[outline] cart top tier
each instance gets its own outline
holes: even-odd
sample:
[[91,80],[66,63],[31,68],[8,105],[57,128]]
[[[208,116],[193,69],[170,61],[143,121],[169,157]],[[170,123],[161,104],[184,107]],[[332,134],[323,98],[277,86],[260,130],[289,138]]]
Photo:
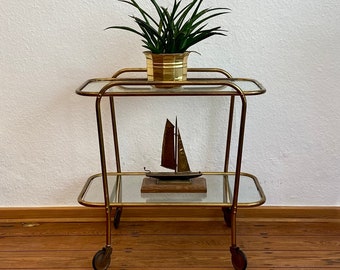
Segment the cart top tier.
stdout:
[[192,69],[188,69],[188,79],[185,81],[167,82],[169,81],[155,82],[151,82],[146,79],[146,70],[142,68],[128,68],[117,71],[111,78],[97,78],[89,79],[76,90],[76,94],[87,96],[232,96],[239,95],[237,96],[258,95],[266,92],[265,88],[257,81],[253,79],[239,78],[232,78],[229,73],[221,69],[204,69],[198,68]]

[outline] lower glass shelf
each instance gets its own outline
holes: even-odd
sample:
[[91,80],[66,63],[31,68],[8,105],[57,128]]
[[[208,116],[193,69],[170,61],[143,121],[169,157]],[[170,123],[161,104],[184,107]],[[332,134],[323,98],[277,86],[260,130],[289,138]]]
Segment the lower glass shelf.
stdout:
[[[121,206],[216,206],[227,207],[232,205],[234,189],[235,173],[224,173],[216,172],[203,173],[202,177],[206,180],[206,192],[197,193],[183,192],[173,192],[169,193],[163,192],[147,193],[141,192],[142,183],[146,173],[138,172],[133,172],[115,173],[111,172],[106,175],[108,175],[108,187],[110,199],[110,206],[120,207]],[[241,173],[239,189],[238,203],[238,207],[253,207],[258,206],[264,203],[266,199],[263,191],[256,177],[247,173]],[[102,174],[97,174],[90,177],[86,183],[78,198],[79,203],[86,206],[97,207],[105,207]]]

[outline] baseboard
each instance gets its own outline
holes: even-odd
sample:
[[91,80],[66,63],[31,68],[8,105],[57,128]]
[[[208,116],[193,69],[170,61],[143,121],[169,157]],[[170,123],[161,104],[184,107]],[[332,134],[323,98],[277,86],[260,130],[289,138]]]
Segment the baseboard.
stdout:
[[[6,207],[0,209],[0,223],[28,222],[96,222],[105,221],[105,209],[101,208],[73,207],[46,207],[38,208],[32,207],[24,208]],[[123,209],[122,220],[135,221],[192,221],[197,220],[202,221],[223,220],[223,215],[221,209],[208,207],[153,207],[142,208],[138,207],[127,207]],[[294,221],[304,219],[313,221],[318,220],[326,221],[333,220],[340,221],[340,207],[287,207],[281,206],[279,207],[263,206],[255,208],[242,208],[238,209],[237,216],[238,219],[253,219],[278,220],[282,219]]]

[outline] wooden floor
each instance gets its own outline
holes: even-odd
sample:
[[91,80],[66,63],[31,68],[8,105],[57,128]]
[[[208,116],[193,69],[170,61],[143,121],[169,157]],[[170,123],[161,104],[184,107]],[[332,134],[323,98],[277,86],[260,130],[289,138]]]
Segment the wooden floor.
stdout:
[[[113,231],[113,251],[110,269],[180,269],[199,270],[232,269],[229,250],[230,240],[230,229],[221,221],[155,221],[151,222],[139,221],[132,222],[122,220],[119,229]],[[259,269],[263,270],[276,269],[340,269],[340,223],[336,220],[301,221],[297,220],[272,220],[240,219],[238,223],[238,244],[246,254],[248,259],[248,269]],[[82,222],[80,223],[42,223],[38,224],[0,223],[0,269],[72,269],[77,270],[92,269],[91,264],[93,255],[105,245],[105,225],[101,222]]]

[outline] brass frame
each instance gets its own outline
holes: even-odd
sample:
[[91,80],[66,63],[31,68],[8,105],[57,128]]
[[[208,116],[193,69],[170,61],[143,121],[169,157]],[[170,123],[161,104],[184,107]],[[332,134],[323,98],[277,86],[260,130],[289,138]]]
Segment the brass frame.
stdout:
[[[256,177],[252,175],[241,172],[242,155],[247,106],[247,101],[246,96],[250,96],[264,94],[267,90],[257,81],[252,79],[240,78],[233,78],[229,73],[222,69],[214,68],[189,68],[188,73],[196,73],[213,74],[215,78],[189,78],[185,81],[161,81],[151,82],[146,80],[146,78],[137,78],[125,77],[125,75],[141,73],[146,73],[146,69],[142,68],[126,68],[118,70],[111,78],[96,78],[85,81],[75,92],[80,95],[96,97],[96,113],[101,165],[101,173],[91,176],[88,180],[78,198],[79,203],[87,206],[100,207],[105,207],[106,211],[106,247],[111,250],[111,215],[112,207],[135,206],[142,206],[139,204],[132,204],[126,205],[120,201],[116,203],[111,203],[108,188],[108,175],[112,175],[112,173],[107,172],[101,106],[102,97],[108,97],[110,102],[113,138],[117,172],[114,173],[117,177],[118,184],[121,180],[120,176],[124,174],[121,170],[120,158],[114,102],[114,97],[133,96],[229,96],[230,100],[224,170],[225,178],[225,197],[226,203],[216,204],[210,206],[229,207],[231,211],[231,248],[238,249],[236,242],[236,216],[238,207],[251,207],[260,205],[265,202],[265,196],[261,187]],[[228,181],[230,157],[231,142],[234,113],[235,97],[239,97],[241,101],[241,112],[238,135],[236,164],[235,177],[233,196],[230,189]],[[240,175],[247,175],[253,179],[260,195],[261,200],[247,205],[238,205],[238,200],[240,180]],[[92,204],[84,201],[83,197],[91,181],[95,178],[102,175],[104,195],[104,204]],[[259,88],[254,90],[242,90],[234,81],[247,81],[252,82]],[[85,91],[86,86],[95,82],[107,82],[99,91]],[[176,86],[181,87],[190,86],[193,88],[188,89],[168,88],[166,86]],[[156,85],[162,89],[145,89],[146,86],[151,86]],[[188,206],[188,203],[179,203],[175,206]],[[174,205],[169,203],[167,204],[156,204],[160,206]],[[116,185],[118,194],[120,196],[119,185]],[[232,196],[232,203],[227,202]],[[192,204],[192,206],[203,206],[196,204]],[[229,90],[224,90],[227,85]],[[138,87],[137,91],[132,87]]]

